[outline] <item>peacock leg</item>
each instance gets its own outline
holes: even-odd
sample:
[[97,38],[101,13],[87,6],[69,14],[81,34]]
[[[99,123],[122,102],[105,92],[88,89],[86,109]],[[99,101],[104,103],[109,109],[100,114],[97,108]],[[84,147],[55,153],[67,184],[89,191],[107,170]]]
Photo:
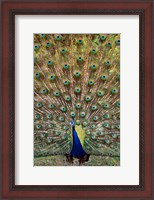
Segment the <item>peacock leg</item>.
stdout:
[[66,157],[68,162],[71,163],[73,163],[73,157],[68,154],[65,154]]
[[79,165],[83,164],[85,162],[89,161],[90,154],[86,154],[84,157],[80,158],[79,159]]

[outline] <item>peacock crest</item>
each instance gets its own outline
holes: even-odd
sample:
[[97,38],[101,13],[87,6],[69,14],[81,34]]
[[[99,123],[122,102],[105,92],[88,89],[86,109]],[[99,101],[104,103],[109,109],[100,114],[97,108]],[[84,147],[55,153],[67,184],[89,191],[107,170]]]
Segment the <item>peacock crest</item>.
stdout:
[[[88,163],[95,156],[94,161],[90,165],[98,165],[96,159],[102,159],[107,158],[107,162],[99,165],[119,165],[120,155],[120,34],[34,34],[34,159],[50,160],[53,157],[66,155],[72,157],[77,157],[71,153],[76,137],[86,155],[90,155]],[[42,165],[47,165],[45,160]],[[54,165],[54,163],[48,163],[48,165]],[[64,165],[59,163],[56,165]]]

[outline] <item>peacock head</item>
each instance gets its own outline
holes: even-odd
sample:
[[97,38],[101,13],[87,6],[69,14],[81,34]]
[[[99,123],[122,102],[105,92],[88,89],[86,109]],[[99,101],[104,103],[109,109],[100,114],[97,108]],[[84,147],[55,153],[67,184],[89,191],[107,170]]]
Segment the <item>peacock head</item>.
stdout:
[[72,126],[74,126],[74,121],[71,121],[70,124]]

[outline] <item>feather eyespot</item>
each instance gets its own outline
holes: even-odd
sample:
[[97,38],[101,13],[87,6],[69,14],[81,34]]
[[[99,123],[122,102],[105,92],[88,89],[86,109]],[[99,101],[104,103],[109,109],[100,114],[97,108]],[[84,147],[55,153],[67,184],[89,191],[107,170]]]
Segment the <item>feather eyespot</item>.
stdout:
[[39,108],[41,108],[43,106],[42,102],[38,102],[36,106]]
[[37,121],[40,117],[40,115],[39,114],[35,114],[35,118]]

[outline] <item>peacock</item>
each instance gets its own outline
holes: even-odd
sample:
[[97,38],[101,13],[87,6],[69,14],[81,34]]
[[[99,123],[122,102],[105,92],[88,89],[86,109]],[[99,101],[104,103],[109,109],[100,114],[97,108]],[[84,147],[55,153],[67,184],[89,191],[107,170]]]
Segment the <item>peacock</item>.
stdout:
[[[54,157],[54,161],[47,165],[55,165],[57,156],[65,157],[66,165],[73,165],[74,161],[78,161],[76,165],[101,165],[119,165],[120,161],[120,34],[47,34],[39,33],[34,35],[34,160],[44,160],[43,164],[38,165],[46,165],[45,160]],[[107,161],[103,164],[97,164],[97,159],[102,160],[107,157]],[[64,165],[60,163],[56,165]]]

